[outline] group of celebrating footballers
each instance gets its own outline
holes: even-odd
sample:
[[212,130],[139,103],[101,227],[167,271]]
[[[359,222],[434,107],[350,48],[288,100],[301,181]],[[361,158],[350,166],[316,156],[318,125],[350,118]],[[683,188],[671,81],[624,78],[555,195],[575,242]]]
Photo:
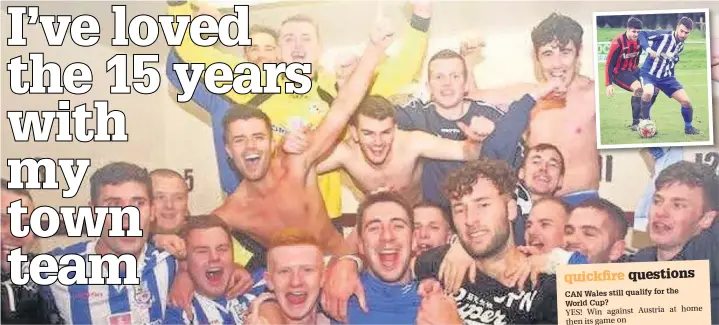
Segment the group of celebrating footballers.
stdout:
[[[680,60],[679,54],[683,51],[685,42],[694,27],[694,23],[689,17],[683,17],[678,20],[674,31],[656,30],[647,31],[642,29],[644,23],[636,17],[628,19],[626,31],[617,36],[612,40],[605,67],[605,77],[606,95],[611,97],[614,93],[614,85],[632,93],[631,102],[632,122],[629,126],[633,131],[637,131],[640,120],[650,120],[650,110],[660,91],[668,97],[676,100],[681,106],[681,114],[685,124],[684,133],[690,135],[700,134],[699,130],[692,125],[693,115],[693,106],[687,93],[680,82],[676,79],[675,68]],[[639,61],[642,51],[646,51],[648,56],[639,69]]]
[[[182,176],[168,168],[149,171],[132,163],[114,162],[97,169],[90,179],[90,206],[138,206],[144,237],[108,237],[109,222],[101,238],[52,251],[52,255],[132,254],[137,256],[141,285],[11,285],[7,257],[12,249],[29,247],[34,237],[15,238],[10,234],[7,208],[18,199],[32,212],[34,203],[29,191],[9,189],[3,180],[2,199],[2,323],[85,324],[557,324],[556,265],[569,264],[710,259],[711,267],[712,321],[719,324],[719,220],[719,178],[709,166],[682,161],[661,169],[647,161],[656,178],[648,225],[652,245],[634,254],[626,253],[624,240],[629,228],[623,210],[598,195],[600,167],[596,141],[593,81],[578,72],[583,30],[575,20],[553,12],[531,31],[538,84],[521,83],[498,89],[477,89],[469,73],[481,58],[481,46],[463,44],[462,51],[441,50],[429,58],[427,84],[432,100],[401,99],[400,90],[416,78],[425,60],[432,9],[429,3],[417,2],[406,28],[399,54],[386,58],[385,51],[395,38],[395,31],[382,23],[373,31],[361,57],[346,56],[332,75],[316,68],[312,70],[313,86],[308,94],[213,94],[200,82],[191,100],[210,113],[221,186],[227,194],[223,204],[207,214],[191,215],[188,206],[189,191]],[[276,31],[266,27],[251,28],[252,46],[245,48],[245,58],[253,63],[296,62],[318,64],[322,48],[318,28],[309,17],[298,15],[287,18]],[[187,39],[168,55],[167,77],[180,93],[184,93],[173,64],[226,62],[233,67],[244,60],[210,47],[199,47]],[[342,184],[356,187],[361,197],[355,225],[347,236],[339,220]],[[620,76],[612,79],[651,96],[656,88],[682,99],[659,74],[640,87]],[[170,1],[169,12],[174,15],[220,14],[215,8],[183,1]],[[640,43],[666,35],[640,32]],[[658,162],[663,156],[655,152],[651,158]]]

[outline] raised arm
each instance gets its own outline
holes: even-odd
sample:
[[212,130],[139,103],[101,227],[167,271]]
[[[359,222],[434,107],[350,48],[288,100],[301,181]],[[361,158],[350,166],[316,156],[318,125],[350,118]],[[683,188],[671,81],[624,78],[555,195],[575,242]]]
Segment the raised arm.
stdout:
[[[242,63],[246,62],[244,59],[238,56],[225,53],[213,46],[202,47],[196,44],[190,39],[189,27],[182,41],[181,45],[172,47],[172,51],[176,53],[180,63],[198,63],[205,64],[205,67],[218,62],[224,63],[233,68]],[[219,19],[220,12],[215,8],[208,4],[194,1],[168,1],[168,14],[176,17],[181,16],[196,16],[194,8],[197,8],[200,14],[207,14]],[[233,100],[239,103],[244,103],[250,100],[254,96],[251,94],[238,94],[232,90],[231,95]],[[225,82],[216,81],[216,86],[222,86],[223,84],[232,83],[232,80]]]
[[400,92],[401,88],[412,83],[420,75],[422,66],[426,55],[428,42],[428,32],[431,16],[431,3],[428,1],[414,1],[412,4],[413,11],[412,16],[404,31],[402,45],[399,52],[395,55],[390,57],[379,67],[377,76],[371,88],[371,94],[381,96],[386,98]]
[[333,102],[328,113],[312,134],[312,140],[307,151],[302,156],[307,168],[313,166],[335,146],[347,124],[367,92],[369,88],[373,74],[387,47],[391,42],[395,32],[387,30],[380,30],[373,33],[372,41],[365,50],[356,69],[348,81],[342,88]]
[[472,140],[457,141],[438,137],[431,134],[420,131],[413,131],[408,136],[412,139],[412,143],[419,157],[442,160],[467,161],[477,159],[480,155],[482,144]]

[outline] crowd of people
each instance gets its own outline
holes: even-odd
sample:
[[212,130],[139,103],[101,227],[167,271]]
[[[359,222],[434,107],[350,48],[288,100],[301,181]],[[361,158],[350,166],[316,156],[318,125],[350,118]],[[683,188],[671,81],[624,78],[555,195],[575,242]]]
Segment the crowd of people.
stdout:
[[[481,45],[465,43],[459,52],[448,49],[426,54],[432,12],[431,3],[413,3],[399,53],[388,58],[384,52],[396,37],[395,31],[382,23],[373,30],[362,55],[345,57],[332,74],[313,68],[313,88],[306,94],[214,94],[200,83],[191,99],[210,114],[221,185],[227,196],[213,212],[189,211],[189,190],[180,173],[167,169],[148,170],[130,162],[114,162],[96,169],[89,180],[92,207],[137,206],[144,237],[108,237],[109,222],[102,237],[53,250],[50,255],[132,254],[137,256],[141,285],[86,285],[15,286],[9,283],[7,256],[12,249],[29,247],[34,236],[16,238],[10,235],[7,208],[18,199],[32,211],[35,204],[29,191],[10,189],[2,182],[2,323],[87,324],[547,324],[558,323],[555,269],[560,264],[611,263],[710,259],[712,321],[719,324],[719,180],[713,168],[684,160],[656,170],[648,223],[651,245],[629,255],[625,238],[630,228],[623,210],[598,194],[600,170],[596,138],[594,80],[578,73],[584,28],[569,16],[551,13],[526,36],[532,42],[537,83],[519,83],[498,89],[478,89],[469,71],[481,60]],[[289,16],[277,30],[257,25],[250,30],[253,43],[242,58],[186,41],[171,50],[167,64],[167,79],[183,93],[174,64],[224,62],[234,66],[246,60],[254,63],[295,62],[318,64],[322,47],[319,28],[307,15]],[[361,197],[355,223],[347,236],[340,222],[343,186],[353,186]],[[429,102],[403,96],[399,91],[418,77],[427,56]],[[174,0],[168,3],[171,15],[222,14],[206,5]],[[653,149],[648,159],[651,166],[665,155],[664,149]]]

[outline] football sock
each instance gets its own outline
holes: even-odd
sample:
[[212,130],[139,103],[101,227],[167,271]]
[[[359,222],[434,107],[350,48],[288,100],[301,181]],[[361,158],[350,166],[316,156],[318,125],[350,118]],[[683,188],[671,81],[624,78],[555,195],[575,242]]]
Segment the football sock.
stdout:
[[655,92],[652,97],[651,102],[651,106],[650,104],[649,111],[647,113],[647,118],[650,119],[651,119],[650,114],[651,108],[655,102],[659,94],[659,91],[655,91]]
[[682,107],[681,109],[681,113],[685,123],[685,127],[692,127],[693,110],[691,106],[689,107]]
[[641,97],[633,96],[631,97],[632,117],[632,125],[634,125],[638,124],[641,107],[642,104]]
[[641,107],[640,118],[643,119],[649,119],[649,114],[652,104],[652,102],[650,101],[646,101],[642,100],[641,103]]

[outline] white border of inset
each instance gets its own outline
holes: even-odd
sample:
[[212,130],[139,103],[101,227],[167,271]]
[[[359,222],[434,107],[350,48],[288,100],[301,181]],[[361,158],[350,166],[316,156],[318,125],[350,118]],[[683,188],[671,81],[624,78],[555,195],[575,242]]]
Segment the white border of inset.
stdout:
[[[714,127],[713,123],[714,119],[713,114],[714,109],[712,101],[711,58],[711,34],[710,15],[708,7],[703,9],[651,10],[618,11],[602,12],[594,12],[591,20],[593,36],[592,44],[594,78],[595,80],[595,105],[597,149],[601,150],[612,149],[644,148],[655,147],[689,147],[710,146],[714,146]],[[656,14],[691,13],[696,13],[701,11],[705,15],[707,35],[705,43],[706,47],[707,91],[709,115],[708,114],[709,132],[709,140],[701,142],[684,142],[650,143],[616,144],[603,145],[601,139],[601,123],[599,99],[601,95],[599,82],[600,78],[598,64],[598,39],[596,22],[598,17],[604,16],[623,15]]]

